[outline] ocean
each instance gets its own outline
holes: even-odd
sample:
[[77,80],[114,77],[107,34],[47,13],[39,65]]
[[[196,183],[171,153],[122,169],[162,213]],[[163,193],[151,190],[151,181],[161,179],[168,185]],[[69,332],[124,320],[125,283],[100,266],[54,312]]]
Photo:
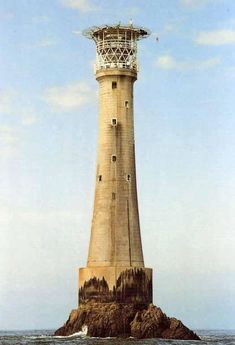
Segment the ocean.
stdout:
[[27,344],[62,345],[64,344],[69,345],[125,345],[175,345],[183,344],[182,345],[230,345],[235,344],[235,330],[194,330],[200,337],[202,341],[174,340],[152,339],[139,340],[131,338],[126,339],[110,338],[104,338],[106,339],[84,337],[76,334],[68,337],[54,337],[52,330],[37,330],[33,331],[0,331],[0,345],[23,345]]

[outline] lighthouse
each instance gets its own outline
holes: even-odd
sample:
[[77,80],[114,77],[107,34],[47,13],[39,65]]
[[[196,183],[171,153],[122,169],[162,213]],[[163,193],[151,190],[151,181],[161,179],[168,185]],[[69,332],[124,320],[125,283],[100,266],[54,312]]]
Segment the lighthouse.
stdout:
[[161,309],[152,304],[152,268],[145,268],[142,248],[138,206],[135,157],[134,122],[134,95],[133,88],[138,74],[137,51],[137,44],[140,39],[147,37],[150,33],[147,29],[134,26],[132,22],[127,25],[108,25],[90,28],[84,31],[84,35],[94,41],[96,45],[96,53],[95,76],[99,86],[99,132],[98,137],[95,194],[88,257],[86,267],[79,268],[79,305],[77,309],[72,310],[66,323],[54,333],[58,336],[67,336],[78,332],[93,337],[120,337],[151,338],[199,340],[198,336],[183,325],[181,321],[166,316]]
[[107,25],[89,28],[84,31],[84,35],[96,43],[96,52],[95,76],[99,86],[99,121],[95,192],[87,266],[79,269],[79,304],[89,301],[104,302],[116,301],[123,303],[152,303],[152,269],[145,267],[141,239],[136,177],[134,125],[134,83],[137,79],[138,70],[137,55],[137,42],[141,39],[147,37],[150,33],[147,29],[140,27],[135,27],[131,21],[128,25]]

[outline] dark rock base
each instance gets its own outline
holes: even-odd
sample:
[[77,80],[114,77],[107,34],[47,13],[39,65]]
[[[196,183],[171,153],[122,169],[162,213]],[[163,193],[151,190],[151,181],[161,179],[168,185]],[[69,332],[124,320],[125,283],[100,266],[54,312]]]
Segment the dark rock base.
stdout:
[[182,340],[201,340],[194,332],[190,330],[180,321],[174,318],[167,317],[161,310],[161,309],[151,304],[147,305],[112,303],[100,303],[88,302],[79,306],[79,308],[72,311],[65,325],[58,329],[54,335],[67,336],[80,331],[85,324],[88,328],[87,336],[96,337],[123,337],[148,338],[181,339]]

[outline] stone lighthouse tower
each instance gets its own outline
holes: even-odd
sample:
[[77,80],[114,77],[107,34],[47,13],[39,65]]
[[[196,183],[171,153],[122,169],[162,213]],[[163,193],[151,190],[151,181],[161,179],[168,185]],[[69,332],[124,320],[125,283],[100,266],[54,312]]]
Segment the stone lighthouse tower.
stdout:
[[145,268],[141,240],[137,194],[136,179],[134,131],[133,87],[137,77],[138,68],[137,61],[137,41],[149,35],[149,30],[139,27],[134,27],[131,23],[127,25],[120,25],[92,27],[83,32],[85,36],[95,41],[96,45],[96,58],[95,73],[99,86],[99,131],[97,157],[96,182],[92,224],[87,266],[79,269],[79,307],[71,311],[69,318],[65,324],[54,333],[63,336],[79,332],[94,337],[118,337],[155,338],[196,340],[200,338],[175,318],[168,318],[160,309],[152,304],[152,269]]
[[79,269],[79,303],[93,300],[99,302],[148,303],[152,302],[152,269],[145,268],[141,240],[136,181],[134,125],[133,87],[137,77],[138,68],[137,59],[137,41],[149,35],[149,30],[131,25],[125,26],[121,25],[92,27],[83,32],[85,36],[95,41],[96,45],[96,56],[95,75],[99,85],[99,128],[95,193],[92,224],[87,266]]

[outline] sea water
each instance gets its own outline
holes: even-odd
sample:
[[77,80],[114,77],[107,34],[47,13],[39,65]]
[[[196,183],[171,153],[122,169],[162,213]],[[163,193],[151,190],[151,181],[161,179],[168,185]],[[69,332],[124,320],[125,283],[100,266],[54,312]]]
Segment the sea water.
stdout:
[[235,344],[235,330],[194,330],[200,337],[202,341],[183,340],[174,340],[152,339],[139,340],[131,338],[126,339],[112,338],[90,338],[80,334],[76,334],[66,337],[59,337],[53,336],[53,330],[36,330],[32,331],[0,331],[0,345],[22,345],[29,344],[60,345],[64,344],[67,345],[73,344],[82,345],[181,345],[179,344],[186,345],[230,345]]

